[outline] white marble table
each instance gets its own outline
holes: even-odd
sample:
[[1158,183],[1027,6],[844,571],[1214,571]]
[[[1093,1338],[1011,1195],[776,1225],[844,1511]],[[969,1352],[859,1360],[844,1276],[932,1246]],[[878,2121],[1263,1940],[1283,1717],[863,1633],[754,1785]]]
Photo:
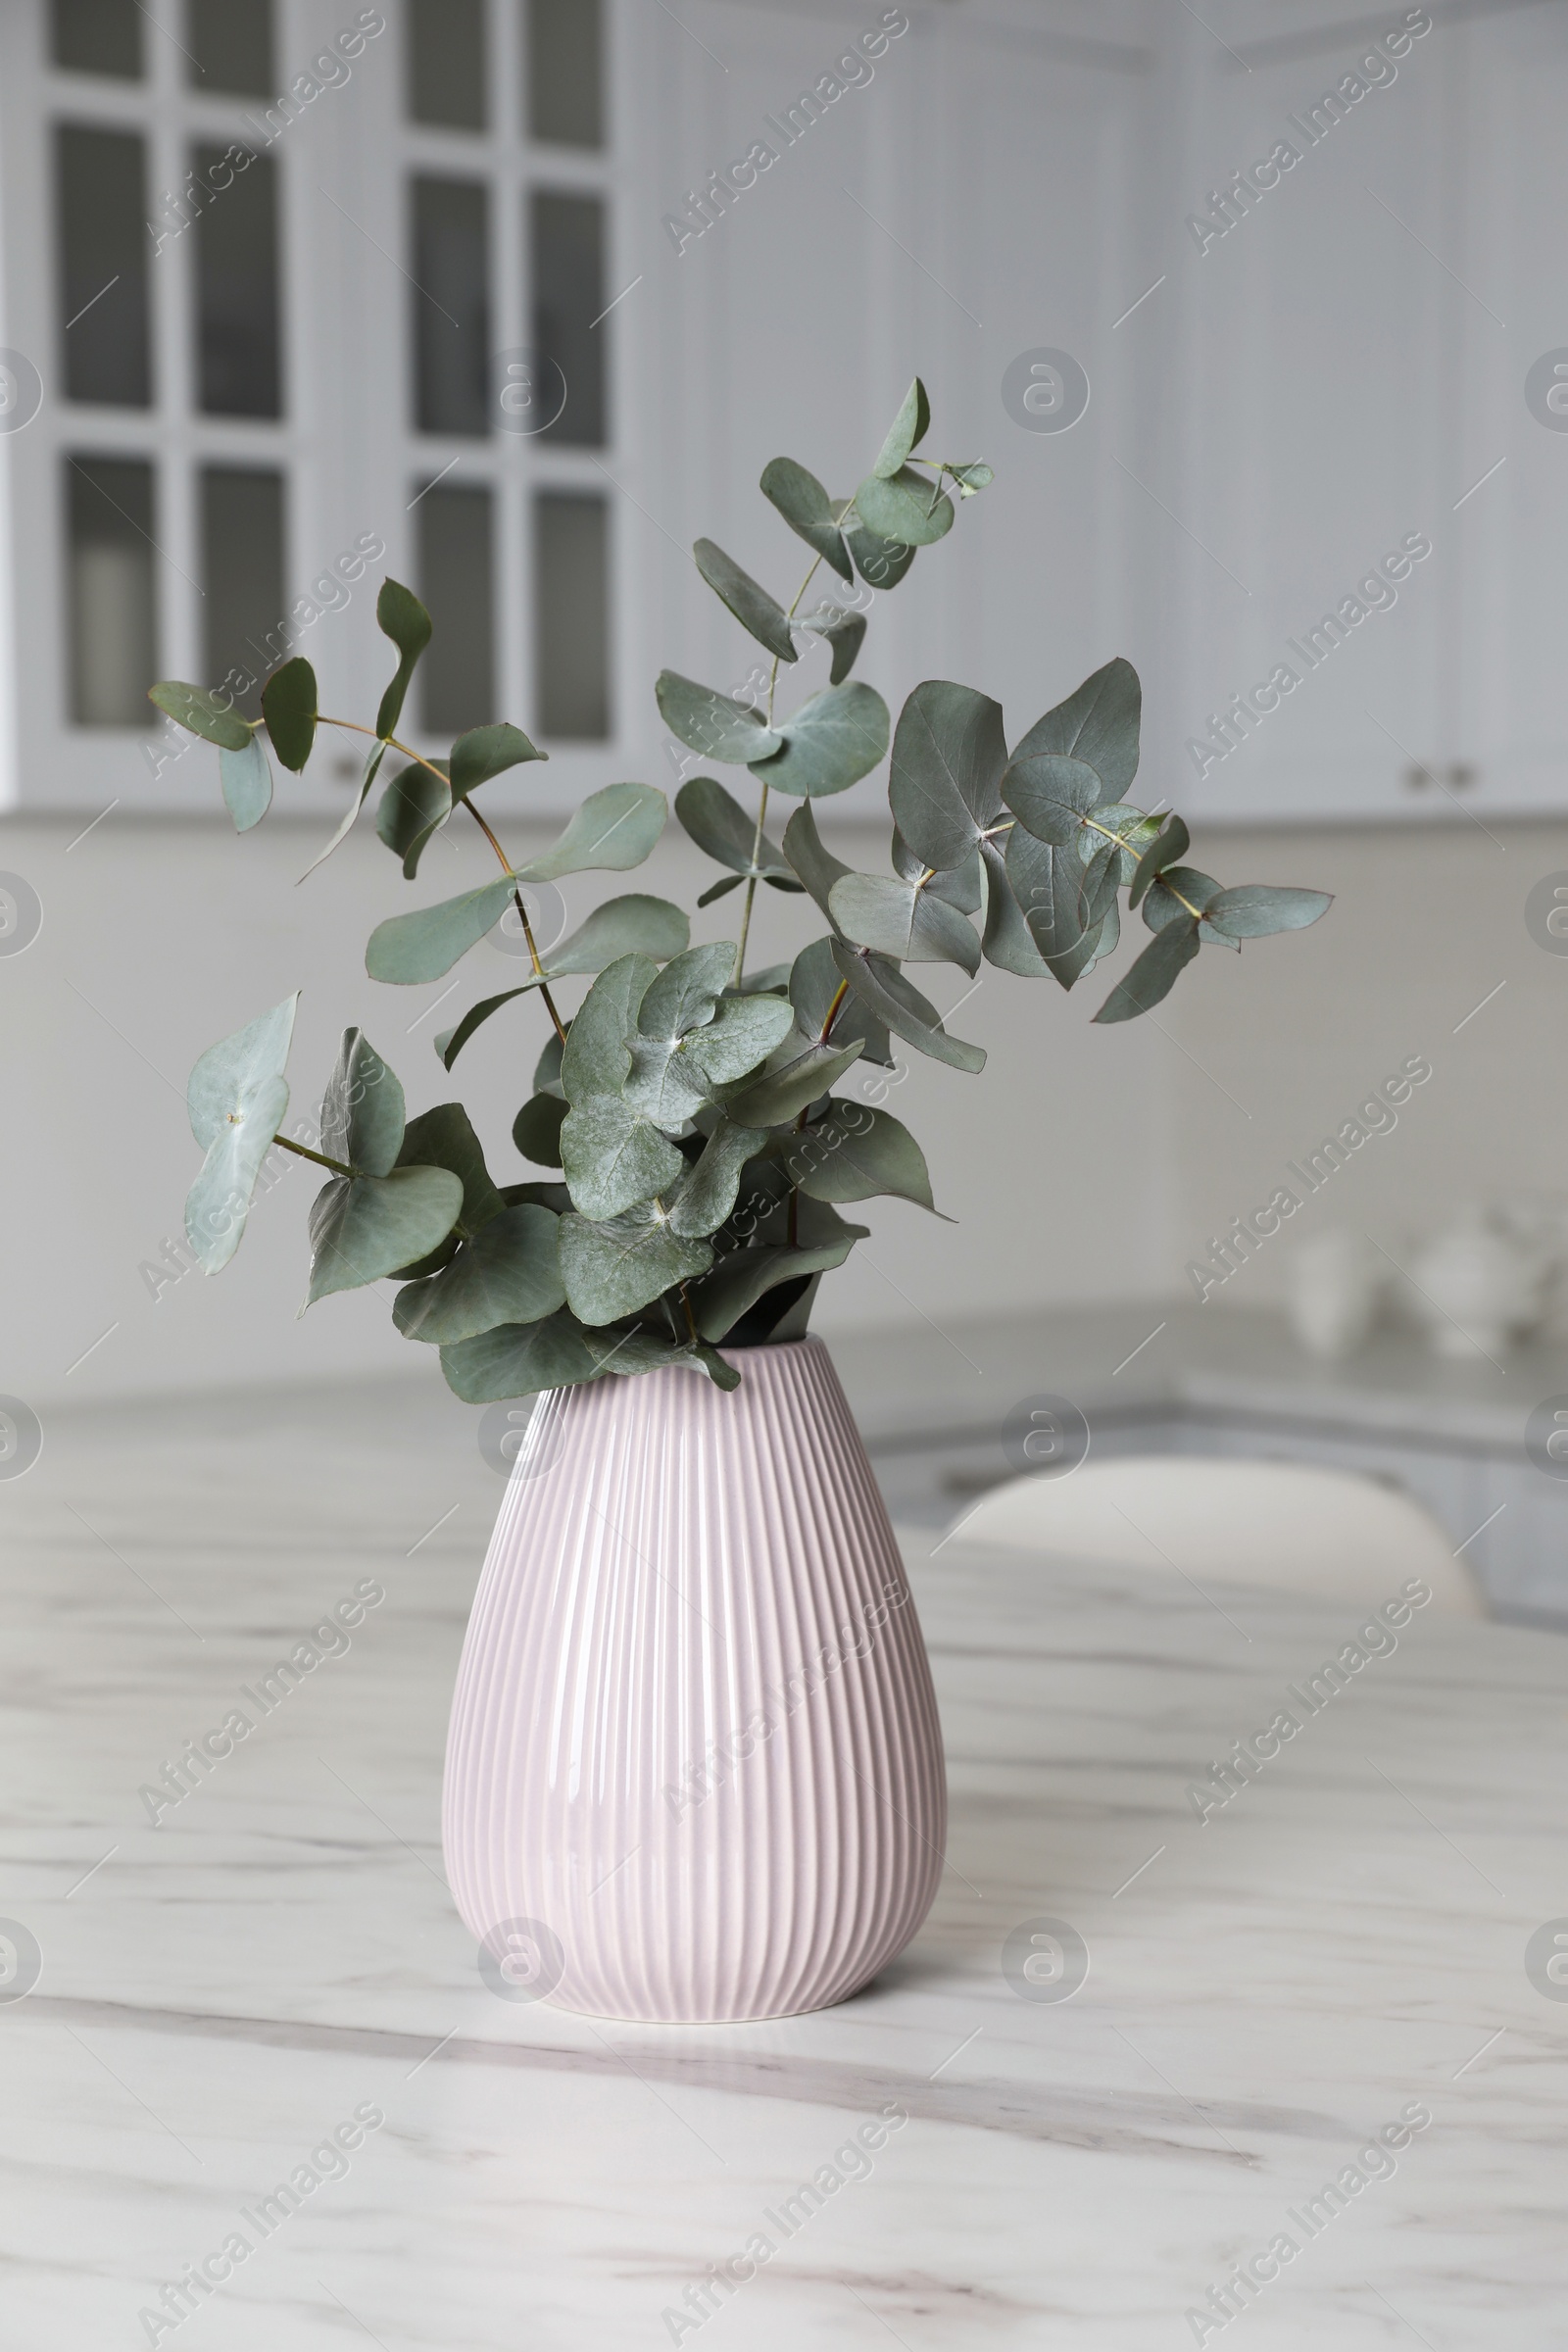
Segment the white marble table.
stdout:
[[[43,1973],[26,1997],[2,2004],[4,2344],[84,2352],[146,2344],[160,2289],[242,2231],[255,2251],[159,2341],[191,2352],[651,2347],[700,2339],[705,2352],[878,2346],[1145,2352],[1190,2344],[1558,2348],[1564,2341],[1568,2010],[1526,1977],[1528,1937],[1568,1909],[1568,1650],[1560,1637],[1421,1617],[1236,1798],[1200,1827],[1185,1789],[1355,1630],[1344,1612],[994,1555],[910,1551],[947,1726],[954,1800],[950,1865],[933,1917],[900,1965],[853,2004],[783,2024],[707,2029],[600,2025],[490,1994],[441,1881],[437,1793],[446,1710],[465,1614],[500,1489],[461,1409],[409,1388],[333,1407],[311,1396],[57,1420],[32,1473],[3,1486],[6,1816],[0,1912],[37,1937]],[[385,1589],[353,1637],[153,1829],[138,1790],[363,1579]],[[1065,2002],[1021,1999],[999,1964],[1004,1937],[1041,1917],[1066,1922],[1088,1944],[1089,1980]],[[1311,2237],[1292,2217],[1410,2104],[1432,2119]],[[863,2167],[788,2230],[766,2219],[885,2108],[908,2116]],[[357,2111],[384,2118],[265,2237],[249,2217]],[[1302,2248],[1234,2320],[1198,2328],[1185,2315],[1284,2231]],[[687,2290],[760,2231],[777,2251],[696,2327]]]

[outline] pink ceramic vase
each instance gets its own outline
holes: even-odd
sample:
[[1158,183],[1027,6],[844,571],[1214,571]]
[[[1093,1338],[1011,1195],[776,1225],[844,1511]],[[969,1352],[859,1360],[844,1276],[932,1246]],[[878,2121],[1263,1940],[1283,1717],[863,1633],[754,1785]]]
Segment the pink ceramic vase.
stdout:
[[809,1339],[732,1351],[743,1384],[726,1394],[690,1370],[668,1368],[554,1393],[536,1407],[502,1504],[466,1639],[449,1730],[443,1838],[451,1887],[495,1992],[622,2020],[714,2021],[773,2018],[828,2006],[861,1987],[911,1940],[932,1902],[942,1868],[947,1806],[940,1727],[922,1638],[885,1507],[825,1346]]

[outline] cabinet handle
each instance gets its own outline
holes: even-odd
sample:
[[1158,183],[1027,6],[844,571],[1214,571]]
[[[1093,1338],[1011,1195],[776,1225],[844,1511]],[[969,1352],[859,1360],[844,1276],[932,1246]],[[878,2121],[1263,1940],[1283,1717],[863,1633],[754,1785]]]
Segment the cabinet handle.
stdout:
[[1407,789],[1420,790],[1431,784],[1438,784],[1456,792],[1471,787],[1478,781],[1478,770],[1474,763],[1466,761],[1452,761],[1441,772],[1413,760],[1403,770],[1402,779]]

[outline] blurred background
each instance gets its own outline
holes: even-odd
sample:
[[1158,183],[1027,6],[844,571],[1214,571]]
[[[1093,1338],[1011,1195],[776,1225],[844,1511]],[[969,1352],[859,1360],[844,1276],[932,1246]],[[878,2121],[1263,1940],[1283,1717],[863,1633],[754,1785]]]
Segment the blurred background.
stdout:
[[[1325,1],[913,0],[899,8],[700,0],[0,0],[0,1019],[4,1063],[2,1390],[40,1416],[241,1385],[440,1380],[391,1330],[384,1288],[333,1298],[298,1324],[311,1177],[297,1168],[265,1197],[221,1284],[181,1265],[186,1072],[204,1047],[301,986],[295,1098],[308,1109],[345,1024],[363,1023],[421,1108],[452,1091],[429,1044],[448,992],[369,983],[363,941],[407,889],[368,820],[326,868],[296,885],[346,808],[359,764],[324,746],[255,836],[234,838],[210,751],[159,722],[145,686],[309,655],[328,709],[368,716],[388,666],[372,607],[388,570],[437,611],[414,721],[431,753],[469,723],[513,717],[551,757],[487,789],[487,807],[521,856],[590,789],[624,776],[674,787],[696,764],[660,725],[651,684],[662,664],[745,695],[756,650],[697,579],[689,543],[710,534],[776,592],[801,566],[756,477],[784,453],[847,495],[917,370],[931,390],[936,454],[992,463],[998,479],[894,595],[872,595],[863,673],[894,707],[921,677],[959,677],[1003,701],[1011,738],[1116,653],[1144,678],[1143,806],[1175,805],[1221,880],[1309,883],[1337,900],[1312,931],[1202,957],[1154,1015],[1092,1032],[1098,982],[1069,997],[987,970],[955,1024],[992,1055],[978,1082],[916,1058],[886,1099],[923,1141],[947,1225],[894,1202],[818,1305],[895,1497],[935,1516],[1007,1467],[1010,1420],[1037,1391],[1073,1399],[1098,1440],[1349,1460],[1413,1487],[1516,1611],[1566,1606],[1557,1453],[1568,1195],[1557,1046],[1568,939],[1568,723],[1561,684],[1568,562],[1568,313],[1558,253],[1568,189],[1568,21],[1558,0],[1467,0],[1369,15]],[[496,1022],[467,1051],[464,1094],[498,1166],[519,1092],[518,1033]],[[868,867],[886,847],[885,776],[818,808],[829,844]],[[656,854],[645,887],[690,902],[710,869],[679,837]],[[762,960],[804,940],[798,901],[762,896]],[[463,971],[491,993],[519,943],[502,932]],[[1272,1235],[1234,1235],[1283,1185],[1301,1204]],[[442,844],[444,896],[484,849]],[[554,909],[562,928],[593,903],[582,881]]]

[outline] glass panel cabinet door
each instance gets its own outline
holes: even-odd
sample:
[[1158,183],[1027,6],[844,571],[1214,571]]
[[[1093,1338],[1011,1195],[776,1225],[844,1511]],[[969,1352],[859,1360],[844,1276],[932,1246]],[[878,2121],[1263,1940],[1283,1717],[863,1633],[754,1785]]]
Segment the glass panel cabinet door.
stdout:
[[[613,388],[639,266],[624,261],[611,60],[642,20],[623,0],[388,0],[327,12],[307,0],[0,0],[0,523],[13,622],[0,646],[0,804],[217,808],[210,757],[147,702],[157,677],[183,677],[226,693],[253,715],[267,671],[298,652],[317,666],[325,705],[366,716],[386,678],[372,606],[383,576],[404,578],[432,604],[436,633],[404,723],[435,755],[466,727],[512,717],[553,755],[529,785],[528,806],[572,801],[617,772],[616,569],[644,523],[620,513],[627,446]],[[277,774],[278,807],[320,811],[322,784],[348,786],[361,762],[334,742],[304,780]]]

